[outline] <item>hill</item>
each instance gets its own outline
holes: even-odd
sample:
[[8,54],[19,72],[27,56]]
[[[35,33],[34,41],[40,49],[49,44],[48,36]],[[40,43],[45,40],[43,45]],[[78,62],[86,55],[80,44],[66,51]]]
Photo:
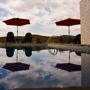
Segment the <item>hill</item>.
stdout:
[[[40,43],[38,44],[51,43],[55,43],[64,44],[62,43],[66,44],[69,43],[73,43],[73,41],[75,37],[76,36],[61,35],[63,36],[51,36],[53,37],[48,36],[34,35],[32,35],[32,43],[36,44]],[[23,43],[24,37],[25,36],[19,36],[17,37],[19,38],[15,37],[15,41],[19,43]],[[5,43],[6,41],[6,37],[0,37],[0,43]]]

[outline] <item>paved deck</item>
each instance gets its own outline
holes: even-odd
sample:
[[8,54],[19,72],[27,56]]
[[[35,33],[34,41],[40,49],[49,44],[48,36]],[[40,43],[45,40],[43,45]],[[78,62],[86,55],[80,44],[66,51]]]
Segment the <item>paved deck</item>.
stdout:
[[85,52],[90,53],[90,46],[84,45],[68,44],[37,44],[23,43],[24,44],[20,43],[0,43],[0,48],[13,47],[13,48],[24,47],[36,47],[36,46],[40,47],[53,48],[58,49],[69,50],[74,51]]
[[50,48],[54,48],[59,49],[68,50],[81,52],[85,52],[90,53],[90,46],[84,45],[80,45],[76,44],[78,45],[74,44],[61,44],[63,45],[57,44],[48,44],[47,46]]

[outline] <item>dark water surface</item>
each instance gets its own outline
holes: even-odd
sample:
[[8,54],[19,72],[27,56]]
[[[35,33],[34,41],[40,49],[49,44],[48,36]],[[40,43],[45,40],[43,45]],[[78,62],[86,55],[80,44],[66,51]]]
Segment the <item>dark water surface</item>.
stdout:
[[[70,87],[74,86],[75,87],[90,86],[90,55],[88,54],[83,53],[83,54],[73,52],[69,51],[57,50],[57,51],[53,49],[49,49],[35,48],[14,49],[9,48],[5,49],[6,48],[0,48],[0,90],[7,90],[17,88],[30,88],[53,87]],[[27,66],[21,65],[15,66],[18,68],[11,69],[13,68],[15,63],[22,63],[28,66],[28,68],[25,67]],[[8,63],[13,63],[13,67],[9,65],[7,65],[8,67],[4,66]],[[23,69],[21,71],[21,68],[25,68]],[[8,68],[9,66],[9,70]]]

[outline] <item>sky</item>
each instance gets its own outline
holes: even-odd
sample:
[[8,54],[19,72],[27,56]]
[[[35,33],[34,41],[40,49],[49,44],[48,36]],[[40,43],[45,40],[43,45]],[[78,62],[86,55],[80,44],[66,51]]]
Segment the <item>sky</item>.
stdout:
[[[68,33],[68,27],[66,26],[57,26],[56,27],[55,22],[61,20],[68,18],[75,18],[80,19],[80,1],[82,0],[0,0],[0,36],[6,36],[8,32],[12,31],[15,34],[13,35],[17,35],[16,30],[17,32],[17,27],[15,26],[6,25],[3,21],[8,19],[15,18],[22,18],[29,19],[31,24],[22,26],[19,27],[19,36],[25,36],[26,33],[29,32],[33,34],[35,34],[47,36],[54,36],[67,35]],[[77,26],[72,26],[70,27],[71,31],[70,34],[72,35],[76,35],[80,33],[80,25],[75,25]]]

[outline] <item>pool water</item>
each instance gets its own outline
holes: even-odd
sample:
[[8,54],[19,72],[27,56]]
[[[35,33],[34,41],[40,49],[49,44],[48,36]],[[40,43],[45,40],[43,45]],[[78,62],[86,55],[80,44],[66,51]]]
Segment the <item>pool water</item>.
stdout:
[[[90,81],[88,81],[90,74],[89,76],[89,72],[85,73],[86,72],[88,67],[90,67],[90,65],[87,65],[90,63],[89,58],[90,60],[90,55],[83,53],[85,54],[76,53],[72,51],[69,51],[57,50],[57,52],[52,49],[48,49],[28,48],[20,49],[0,48],[0,90],[6,90],[18,88],[36,88],[59,87],[77,87],[88,86],[90,85]],[[5,68],[5,65],[8,63],[24,63],[22,64],[28,65],[28,66],[27,70],[23,65],[24,69],[20,70],[17,68],[19,70],[11,70],[7,68]],[[57,65],[61,65],[62,66],[61,64],[65,65],[67,63],[80,66],[82,69],[79,68],[78,70],[69,70],[76,67],[78,66],[67,67],[65,68],[57,67]],[[85,64],[85,59],[87,59],[86,62]]]

